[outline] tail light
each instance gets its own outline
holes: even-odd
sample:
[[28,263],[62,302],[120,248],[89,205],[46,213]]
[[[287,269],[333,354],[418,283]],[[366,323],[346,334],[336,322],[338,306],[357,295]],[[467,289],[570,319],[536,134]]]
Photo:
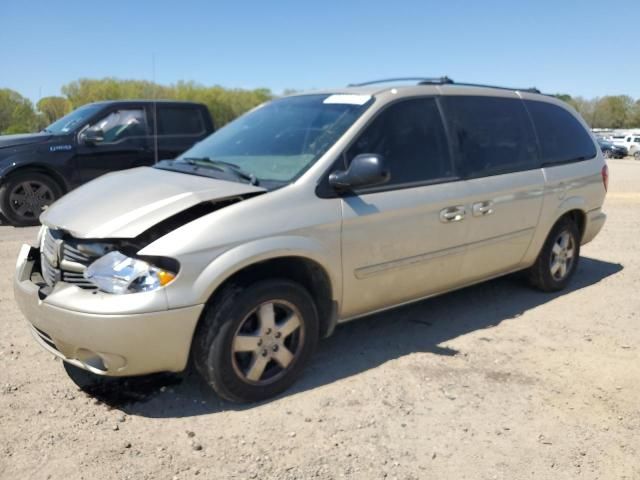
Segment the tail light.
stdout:
[[609,177],[609,173],[608,166],[604,164],[601,171],[602,179],[605,190],[606,192],[608,189]]

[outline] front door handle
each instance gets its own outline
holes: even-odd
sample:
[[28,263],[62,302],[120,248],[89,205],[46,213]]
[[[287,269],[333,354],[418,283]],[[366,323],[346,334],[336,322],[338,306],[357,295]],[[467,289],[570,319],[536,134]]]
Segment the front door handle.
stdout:
[[463,220],[466,212],[464,206],[455,206],[442,209],[440,213],[440,218],[441,222],[445,223],[456,222]]
[[480,202],[473,204],[472,209],[473,216],[477,216],[477,217],[490,215],[494,213],[493,202],[489,201],[483,201],[485,202]]

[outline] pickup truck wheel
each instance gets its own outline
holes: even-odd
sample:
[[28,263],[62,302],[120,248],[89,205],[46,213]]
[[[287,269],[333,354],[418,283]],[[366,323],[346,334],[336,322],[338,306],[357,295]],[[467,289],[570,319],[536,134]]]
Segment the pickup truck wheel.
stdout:
[[249,402],[262,400],[279,394],[293,384],[307,364],[317,345],[319,333],[318,315],[312,298],[305,288],[294,282],[285,279],[262,281],[244,288],[233,286],[227,287],[207,309],[199,325],[194,339],[193,358],[197,370],[221,397],[234,402]]
[[634,155],[635,160],[640,160],[640,150],[639,150],[635,152]]
[[535,263],[529,270],[529,278],[534,287],[546,292],[552,292],[562,290],[567,286],[577,267],[580,251],[580,235],[576,223],[567,218],[563,218],[552,229]]
[[6,218],[12,225],[18,226],[39,225],[38,219],[44,208],[51,204],[63,194],[62,190],[58,184],[47,175],[37,172],[22,172],[11,176],[0,186],[0,209]]

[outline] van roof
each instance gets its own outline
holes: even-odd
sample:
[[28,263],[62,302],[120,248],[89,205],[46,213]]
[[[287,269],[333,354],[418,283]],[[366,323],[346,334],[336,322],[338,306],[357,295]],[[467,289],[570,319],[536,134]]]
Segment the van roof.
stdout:
[[300,92],[300,94],[318,93],[331,94],[349,94],[379,96],[384,96],[388,93],[402,96],[416,94],[437,94],[448,95],[465,94],[503,96],[511,96],[517,92],[527,98],[542,97],[546,99],[551,97],[543,94],[535,87],[519,88],[461,82],[456,82],[446,77],[419,77],[397,78],[378,80],[349,85],[346,87],[334,89],[324,89],[312,92]]

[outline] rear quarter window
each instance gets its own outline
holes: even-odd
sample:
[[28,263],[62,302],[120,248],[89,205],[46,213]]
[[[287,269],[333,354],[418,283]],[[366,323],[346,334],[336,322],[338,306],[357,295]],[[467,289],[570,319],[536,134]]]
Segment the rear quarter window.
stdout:
[[204,133],[205,129],[201,109],[180,107],[158,107],[158,135],[198,135]]
[[556,105],[538,101],[526,100],[525,105],[529,111],[536,129],[541,152],[541,161],[543,166],[566,163],[589,159],[595,157],[597,152],[592,138],[579,121],[568,111]]

